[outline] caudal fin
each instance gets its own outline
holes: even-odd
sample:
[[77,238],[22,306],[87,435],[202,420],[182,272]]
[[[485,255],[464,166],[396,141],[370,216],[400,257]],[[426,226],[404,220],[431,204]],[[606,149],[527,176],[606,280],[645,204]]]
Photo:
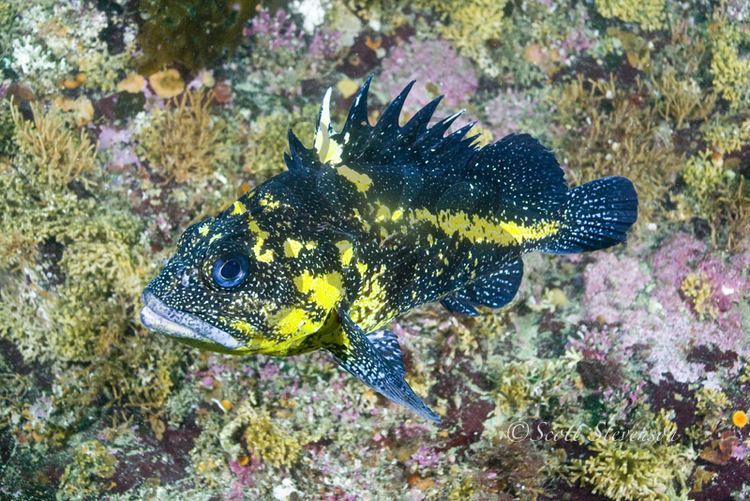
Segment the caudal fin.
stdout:
[[624,242],[628,230],[637,219],[638,201],[636,192],[631,181],[623,177],[615,176],[598,179],[568,191],[566,200],[561,210],[562,230],[540,246],[539,251],[557,254],[565,254],[602,249]]

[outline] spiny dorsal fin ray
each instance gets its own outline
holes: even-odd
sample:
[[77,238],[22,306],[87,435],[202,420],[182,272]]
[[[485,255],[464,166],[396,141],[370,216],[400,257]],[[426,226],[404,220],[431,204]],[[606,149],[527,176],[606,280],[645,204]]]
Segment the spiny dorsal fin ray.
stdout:
[[401,129],[401,133],[405,139],[423,134],[427,129],[429,122],[433,115],[435,110],[444,97],[442,96],[438,96],[414,114]]
[[311,166],[315,165],[317,159],[310,149],[306,149],[290,127],[288,130],[289,161],[285,154],[285,161],[290,171],[308,172]]
[[451,125],[464,111],[456,113],[439,121],[430,128],[428,124],[441,98],[436,98],[416,113],[403,127],[399,126],[399,119],[405,101],[414,83],[410,82],[386,107],[377,123],[372,127],[368,121],[367,96],[372,77],[369,77],[356,94],[341,132],[336,132],[332,124],[330,110],[331,95],[330,90],[324,96],[315,133],[313,150],[320,163],[334,165],[343,164],[376,163],[413,163],[426,165],[435,158],[435,153],[459,150],[465,152],[461,159],[467,158],[477,149],[472,145],[473,141],[462,138],[471,127],[465,127],[446,137],[444,136]]
[[341,133],[342,137],[349,133],[354,136],[354,130],[365,130],[368,132],[371,127],[368,121],[368,105],[367,100],[369,89],[373,76],[370,74],[358,91],[350,108],[347,119]]

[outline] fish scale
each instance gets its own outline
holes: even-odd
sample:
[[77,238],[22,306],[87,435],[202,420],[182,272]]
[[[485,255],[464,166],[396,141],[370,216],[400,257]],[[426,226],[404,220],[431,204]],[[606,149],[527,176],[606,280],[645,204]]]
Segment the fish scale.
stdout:
[[340,132],[333,127],[330,111],[331,91],[325,93],[311,149],[307,147],[289,130],[289,151],[283,154],[288,169],[244,195],[217,216],[200,221],[186,230],[172,259],[144,289],[141,317],[146,327],[198,348],[237,354],[295,355],[321,349],[329,351],[339,366],[386,397],[437,423],[440,419],[407,384],[398,339],[386,327],[394,318],[423,304],[439,301],[451,312],[478,316],[480,307],[498,308],[509,303],[516,294],[523,276],[522,254],[535,251],[559,254],[597,250],[622,242],[637,217],[637,196],[630,181],[621,177],[604,178],[570,189],[553,154],[528,134],[511,135],[484,147],[477,146],[469,123],[448,134],[461,111],[429,125],[440,98],[432,101],[399,126],[400,113],[413,82],[388,104],[375,125],[369,124],[367,98],[370,82],[368,78],[355,96]]

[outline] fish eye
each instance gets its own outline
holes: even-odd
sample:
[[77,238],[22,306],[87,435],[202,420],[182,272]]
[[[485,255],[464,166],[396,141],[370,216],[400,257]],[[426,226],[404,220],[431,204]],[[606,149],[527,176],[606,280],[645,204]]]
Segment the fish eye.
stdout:
[[220,287],[225,288],[232,288],[242,284],[248,275],[249,265],[248,256],[239,254],[217,259],[213,264],[211,273],[213,281]]

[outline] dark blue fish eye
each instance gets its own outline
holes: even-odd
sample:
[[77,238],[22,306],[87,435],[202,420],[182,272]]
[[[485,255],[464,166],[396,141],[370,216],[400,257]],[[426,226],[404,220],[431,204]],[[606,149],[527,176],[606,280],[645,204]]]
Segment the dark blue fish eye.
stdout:
[[219,287],[226,288],[231,288],[239,285],[247,278],[249,267],[249,261],[247,256],[241,254],[224,258],[220,258],[215,261],[212,268],[212,278]]

